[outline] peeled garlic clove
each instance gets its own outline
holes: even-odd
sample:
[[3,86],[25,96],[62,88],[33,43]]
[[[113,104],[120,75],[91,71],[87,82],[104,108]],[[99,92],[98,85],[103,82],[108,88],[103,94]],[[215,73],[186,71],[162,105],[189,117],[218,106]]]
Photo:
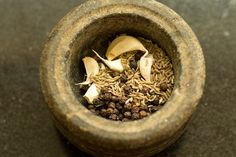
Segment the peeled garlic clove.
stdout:
[[138,50],[145,52],[147,52],[148,51],[139,40],[131,36],[123,35],[121,35],[112,41],[112,42],[109,46],[106,53],[106,56],[108,60],[112,60],[117,57],[124,53],[131,51]]
[[90,77],[95,75],[99,73],[99,66],[96,60],[90,57],[86,57],[81,60],[85,63],[84,64],[87,76],[86,81],[85,81],[81,83],[78,84],[82,85],[86,85],[91,83]]
[[119,59],[112,61],[107,60],[101,57],[96,51],[92,50],[107,66],[111,69],[115,71],[122,72],[124,69],[122,64],[121,59]]
[[153,64],[153,55],[151,54],[146,53],[146,54],[142,56],[139,63],[140,71],[141,74],[144,79],[149,82],[151,81],[151,68]]
[[93,104],[93,100],[99,97],[100,91],[96,86],[95,84],[92,84],[87,91],[83,97],[89,102],[87,103]]

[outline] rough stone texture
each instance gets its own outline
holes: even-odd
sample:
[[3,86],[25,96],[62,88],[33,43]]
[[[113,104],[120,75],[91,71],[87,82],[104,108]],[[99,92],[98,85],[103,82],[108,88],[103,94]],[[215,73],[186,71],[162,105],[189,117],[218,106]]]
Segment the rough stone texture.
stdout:
[[[46,44],[41,58],[40,75],[42,90],[48,105],[53,115],[58,128],[69,141],[79,148],[91,154],[101,157],[145,157],[154,155],[173,143],[179,138],[196,107],[202,95],[205,79],[205,64],[201,48],[194,34],[190,28],[181,17],[167,7],[153,0],[145,1],[145,3],[141,0],[121,0],[117,1],[113,0],[91,0],[76,8],[64,17],[53,29]],[[102,53],[96,46],[103,47],[107,47],[110,38],[123,33],[127,33],[131,35],[144,37],[158,43],[169,55],[172,60],[175,73],[175,86],[171,96],[168,101],[162,109],[151,116],[141,120],[126,123],[110,121],[96,116],[83,107],[84,102],[78,88],[75,84],[81,81],[84,76],[83,67],[81,59],[87,55],[92,55],[90,48],[97,50]]]
[[[55,156],[55,154],[60,157],[75,156],[87,156],[68,145],[57,132],[54,127],[40,91],[38,71],[39,57],[47,34],[60,18],[72,8],[78,4],[78,1],[65,2],[57,0],[48,1],[44,0],[39,1],[27,0],[16,1],[10,0],[6,1],[0,0],[0,14],[1,18],[0,29],[0,39],[1,43],[0,52],[0,85],[1,89],[0,94],[0,148],[1,156],[7,157],[14,156]],[[236,82],[235,76],[236,66],[232,65],[236,61],[235,48],[236,33],[234,29],[236,25],[234,18],[236,14],[236,0],[220,1],[216,0],[208,1],[178,0],[174,1],[160,0],[166,4],[183,16],[193,29],[197,35],[201,43],[206,56],[207,72],[207,81],[205,94],[202,103],[183,137],[174,145],[159,156],[207,156],[235,156],[236,138],[235,94],[236,90],[235,86]]]

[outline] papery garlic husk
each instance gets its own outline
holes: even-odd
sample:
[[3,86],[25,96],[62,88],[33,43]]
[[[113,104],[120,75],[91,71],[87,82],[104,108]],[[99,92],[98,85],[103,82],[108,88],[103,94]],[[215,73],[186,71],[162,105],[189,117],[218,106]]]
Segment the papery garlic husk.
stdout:
[[140,72],[142,76],[147,82],[151,82],[151,70],[153,63],[154,59],[152,54],[144,53],[146,54],[142,56],[139,63]]
[[93,104],[93,100],[98,98],[100,93],[100,88],[99,90],[95,84],[92,84],[88,89],[84,96],[83,96],[87,101],[89,104]]
[[90,77],[95,75],[99,73],[99,67],[98,62],[94,59],[90,57],[86,57],[82,59],[83,62],[85,67],[86,73],[87,76],[86,81],[82,82],[83,83],[77,83],[80,85],[87,85],[91,83]]
[[112,61],[107,60],[101,57],[96,51],[92,50],[107,66],[112,70],[116,71],[121,72],[125,69],[124,68],[122,64],[121,59],[119,59]]
[[148,51],[140,41],[136,38],[131,36],[125,35],[121,35],[112,41],[107,50],[106,55],[106,56],[108,60],[112,60],[124,53],[132,51],[139,50],[144,52],[148,52]]

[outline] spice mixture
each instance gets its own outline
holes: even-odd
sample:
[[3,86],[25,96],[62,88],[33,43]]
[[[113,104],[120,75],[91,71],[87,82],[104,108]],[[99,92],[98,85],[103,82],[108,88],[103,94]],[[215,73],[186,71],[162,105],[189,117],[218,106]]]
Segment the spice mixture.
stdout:
[[[139,65],[139,61],[141,57],[144,53],[138,51],[134,51],[122,54],[119,58],[121,59],[123,65],[125,70],[122,72],[115,72],[109,68],[105,66],[101,69],[97,75],[90,77],[91,81],[100,89],[99,97],[93,100],[93,104],[88,104],[87,107],[89,110],[97,115],[111,120],[118,121],[125,121],[136,120],[144,118],[157,111],[164,105],[170,96],[173,89],[174,83],[174,74],[172,64],[169,57],[165,53],[164,51],[155,44],[148,40],[142,38],[138,38],[145,47],[153,57],[154,61],[151,70],[151,83],[145,80],[140,73]],[[80,87],[82,91],[86,86],[82,85]]]

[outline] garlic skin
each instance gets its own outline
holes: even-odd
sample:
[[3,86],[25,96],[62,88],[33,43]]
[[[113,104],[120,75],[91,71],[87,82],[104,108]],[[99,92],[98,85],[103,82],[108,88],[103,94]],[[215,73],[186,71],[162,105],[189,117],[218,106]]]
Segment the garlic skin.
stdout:
[[136,38],[131,36],[125,35],[121,35],[112,41],[107,50],[106,55],[106,56],[108,60],[112,60],[117,57],[124,53],[136,50],[139,50],[144,52],[148,52],[148,51],[140,41]]
[[140,72],[142,76],[147,82],[151,82],[151,68],[153,64],[154,59],[152,54],[145,53],[141,58],[139,64]]
[[86,99],[89,104],[93,104],[93,100],[99,97],[100,91],[96,86],[95,84],[92,84],[87,91],[83,97]]
[[90,77],[95,75],[99,73],[99,67],[98,62],[94,59],[90,57],[86,57],[82,59],[83,62],[85,67],[86,73],[87,76],[86,81],[85,81],[81,83],[76,84],[79,85],[77,84],[81,85],[87,85],[91,83]]
[[121,59],[118,59],[113,61],[107,60],[103,58],[94,50],[92,50],[98,57],[100,59],[112,70],[116,71],[121,72],[125,69],[124,68],[122,64]]

